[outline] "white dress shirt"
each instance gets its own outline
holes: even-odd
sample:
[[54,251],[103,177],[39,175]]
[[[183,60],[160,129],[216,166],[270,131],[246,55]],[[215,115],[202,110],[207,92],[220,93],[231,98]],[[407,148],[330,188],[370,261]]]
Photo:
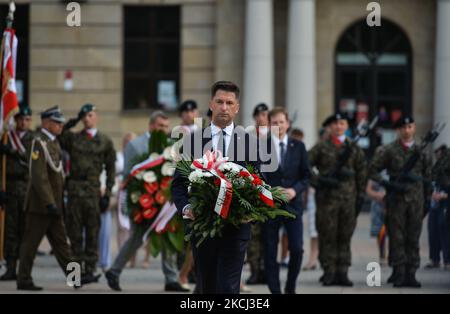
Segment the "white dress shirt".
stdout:
[[88,128],[86,129],[85,129],[87,133],[89,133],[90,134],[92,138],[96,136],[94,135],[96,135],[98,130],[95,128]]
[[221,141],[219,144],[220,139],[222,135],[222,130],[224,130],[226,135],[224,136],[225,144],[225,152],[223,152],[223,155],[226,156],[231,141],[231,137],[233,133],[234,127],[234,123],[232,123],[224,129],[222,129],[218,127],[211,122],[211,126],[212,144],[213,149],[217,151],[222,151],[222,145]]
[[283,142],[284,144],[285,150],[285,154],[286,154],[288,146],[288,137],[286,133],[282,140],[275,136],[272,137],[272,140],[274,144],[277,156],[278,164],[282,163],[281,162],[281,157],[280,142]]

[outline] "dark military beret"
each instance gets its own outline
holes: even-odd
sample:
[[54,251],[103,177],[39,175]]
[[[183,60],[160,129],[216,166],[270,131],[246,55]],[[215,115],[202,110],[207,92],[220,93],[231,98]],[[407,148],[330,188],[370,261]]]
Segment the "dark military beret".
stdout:
[[269,110],[268,106],[265,103],[261,103],[257,105],[256,106],[254,109],[253,113],[253,117],[254,117],[261,113],[262,112],[269,111]]
[[180,113],[187,111],[189,111],[197,109],[197,102],[193,100],[186,100],[180,105],[178,110],[179,110]]
[[16,117],[27,116],[31,116],[32,114],[32,110],[27,106],[22,106],[19,108],[19,112],[15,115]]
[[324,128],[330,125],[333,122],[331,121],[334,117],[334,115],[331,115],[329,116],[323,121],[322,126]]
[[52,120],[60,123],[64,123],[65,121],[65,119],[59,107],[57,105],[46,110],[41,113],[41,119],[44,119],[48,118]]
[[88,113],[96,110],[96,107],[92,104],[86,103],[88,104],[83,105],[80,110],[79,115],[81,117],[83,117]]
[[406,125],[409,124],[413,123],[415,122],[412,116],[403,116],[395,122],[394,127],[396,129],[401,128]]
[[345,113],[339,112],[327,118],[326,123],[327,121],[327,125],[328,125],[335,122],[339,120],[349,120],[348,116]]

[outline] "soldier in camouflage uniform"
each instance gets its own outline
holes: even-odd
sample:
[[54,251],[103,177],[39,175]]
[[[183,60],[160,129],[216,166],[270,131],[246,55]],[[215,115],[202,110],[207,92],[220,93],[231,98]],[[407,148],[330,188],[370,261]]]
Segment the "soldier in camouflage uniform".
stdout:
[[6,173],[6,193],[2,193],[2,198],[7,198],[1,203],[5,205],[6,210],[4,254],[7,265],[7,271],[0,278],[1,281],[16,280],[16,266],[19,255],[19,251],[25,225],[24,201],[29,177],[27,148],[29,151],[34,134],[30,131],[32,111],[27,107],[21,107],[19,113],[14,117],[16,125],[14,130],[8,131],[8,142],[6,146],[2,144],[0,148],[2,154],[7,154]]
[[[415,274],[420,264],[419,242],[424,214],[424,205],[429,203],[429,198],[431,194],[431,185],[425,183],[431,180],[431,169],[429,161],[425,154],[421,153],[418,146],[414,141],[416,127],[413,118],[408,116],[400,118],[395,126],[399,135],[399,139],[387,145],[375,155],[372,161],[369,172],[370,179],[378,182],[385,186],[387,190],[386,202],[387,222],[387,227],[390,244],[390,260],[394,270],[393,282],[395,287],[419,287],[422,285],[415,279]],[[399,178],[403,167],[410,157],[416,153],[420,153],[419,158],[406,178]],[[380,172],[386,169],[390,179],[388,183],[383,179]]]
[[[316,200],[317,204],[316,223],[319,236],[319,258],[324,274],[321,280],[324,286],[336,285],[349,286],[353,285],[348,276],[348,269],[351,264],[351,240],[356,224],[356,219],[361,206],[366,184],[366,165],[364,152],[344,135],[348,128],[348,121],[343,114],[338,113],[329,122],[332,133],[329,138],[318,143],[309,152],[310,165],[317,170],[313,177],[312,183],[316,188]],[[328,177],[333,170],[339,157],[347,147],[352,150],[349,156],[337,177],[333,178]]]
[[[450,228],[449,198],[450,192],[450,148],[444,148],[441,153],[440,158],[436,162],[432,169],[432,178],[435,188],[432,195],[433,200],[438,203],[438,208],[442,210],[446,215],[446,227],[444,223],[444,235],[450,236],[449,228]],[[442,245],[450,243],[450,237],[446,241],[442,241]],[[450,264],[444,264],[445,269],[449,270]],[[443,263],[446,263],[445,259]]]
[[[68,233],[75,258],[82,266],[82,273],[87,278],[98,279],[99,275],[94,276],[98,259],[98,236],[100,224],[100,214],[108,209],[111,190],[115,182],[115,163],[116,155],[111,138],[96,129],[97,115],[95,107],[89,103],[81,108],[77,118],[72,119],[65,125],[63,133],[59,138],[62,148],[66,150],[70,157],[70,171],[66,186],[68,195],[68,203],[66,217],[68,228]],[[107,177],[105,194],[101,196],[100,185],[100,175],[105,168]],[[76,125],[81,120],[85,128],[79,132],[70,132],[69,129]]]

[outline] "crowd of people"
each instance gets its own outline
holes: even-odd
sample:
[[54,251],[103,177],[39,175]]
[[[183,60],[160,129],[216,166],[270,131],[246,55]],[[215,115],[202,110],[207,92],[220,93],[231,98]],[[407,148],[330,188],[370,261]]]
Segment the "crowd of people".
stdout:
[[[318,141],[308,152],[303,142],[303,130],[291,127],[290,114],[282,107],[272,107],[262,103],[256,105],[253,114],[255,124],[250,135],[269,143],[271,156],[277,160],[277,170],[261,174],[269,185],[282,187],[287,200],[283,207],[296,214],[296,218],[277,218],[264,223],[253,223],[236,234],[230,233],[228,244],[211,243],[198,250],[186,243],[180,254],[172,254],[162,245],[161,267],[165,280],[164,291],[189,292],[193,282],[196,293],[236,293],[248,291],[248,285],[266,284],[272,293],[295,293],[303,259],[303,213],[306,217],[310,244],[309,260],[302,266],[304,271],[322,268],[323,274],[319,279],[323,286],[354,286],[348,274],[351,263],[351,241],[363,203],[369,201],[372,221],[371,236],[376,238],[381,263],[389,265],[394,269],[389,281],[395,287],[421,287],[415,275],[420,265],[419,242],[424,217],[429,213],[428,222],[430,261],[425,268],[439,268],[442,256],[444,269],[450,270],[450,247],[448,201],[450,182],[450,150],[443,146],[436,150],[434,165],[415,139],[416,127],[413,117],[405,115],[394,123],[398,138],[393,142],[377,148],[373,156],[369,156],[349,135],[350,124],[347,115],[341,111],[331,115],[323,122]],[[67,274],[67,263],[76,261],[81,267],[81,285],[98,282],[101,268],[111,289],[121,291],[120,276],[127,264],[136,266],[136,253],[143,246],[145,250],[144,267],[149,267],[150,243],[143,243],[143,233],[125,213],[126,201],[121,181],[129,175],[137,156],[147,153],[152,132],[158,130],[169,134],[169,115],[157,109],[151,113],[148,128],[139,136],[129,132],[124,136],[121,149],[117,152],[110,137],[96,128],[99,113],[94,104],[84,104],[76,117],[66,121],[60,107],[51,107],[40,114],[41,124],[35,131],[31,131],[32,113],[30,108],[22,106],[14,118],[16,126],[8,132],[8,142],[0,146],[0,153],[6,156],[6,190],[0,192],[0,202],[6,213],[4,254],[7,266],[0,281],[17,280],[17,289],[36,291],[43,288],[35,285],[31,275],[35,257],[42,239],[46,236],[63,273]],[[219,81],[212,86],[210,108],[201,125],[222,131],[223,149],[212,131],[212,142],[227,155],[235,124],[233,120],[239,111],[239,88],[231,82]],[[180,124],[187,134],[203,131],[193,120],[200,117],[196,100],[186,100],[179,107]],[[187,200],[187,189],[175,173],[172,190],[178,211],[186,219],[193,219]],[[117,222],[117,240],[119,252],[113,259],[110,250],[113,219]],[[228,264],[212,265],[225,251],[234,258]],[[243,260],[249,264],[251,274],[245,281],[241,280]],[[280,281],[280,267],[287,267],[287,279],[283,290]],[[81,122],[81,132],[71,129]],[[279,131],[275,134],[270,133],[274,126]],[[229,243],[236,243],[240,245],[231,247]],[[281,260],[278,250],[281,246]]]

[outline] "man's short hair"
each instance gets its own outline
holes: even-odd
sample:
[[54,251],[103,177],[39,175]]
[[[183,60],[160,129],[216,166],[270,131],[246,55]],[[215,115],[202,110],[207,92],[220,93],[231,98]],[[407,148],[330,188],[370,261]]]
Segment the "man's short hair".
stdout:
[[220,90],[234,93],[236,97],[236,99],[239,99],[240,95],[240,90],[238,86],[234,83],[230,81],[216,81],[211,88],[211,98],[213,98],[216,94],[217,91]]
[[294,137],[302,138],[304,137],[304,133],[302,129],[296,128],[295,128],[291,130],[291,136]]
[[151,124],[154,124],[158,118],[161,118],[165,120],[169,119],[169,118],[163,111],[159,110],[155,111],[150,115],[149,123]]
[[274,107],[269,113],[269,120],[275,116],[279,114],[284,114],[285,116],[287,121],[289,121],[289,115],[287,111],[284,107],[278,106],[276,107]]

